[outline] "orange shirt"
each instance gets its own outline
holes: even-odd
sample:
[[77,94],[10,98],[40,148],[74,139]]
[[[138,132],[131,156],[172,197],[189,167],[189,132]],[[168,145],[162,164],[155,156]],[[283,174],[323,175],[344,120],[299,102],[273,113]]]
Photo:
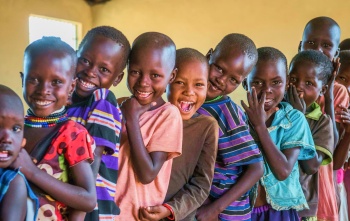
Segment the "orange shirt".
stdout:
[[119,174],[116,189],[116,202],[120,209],[120,215],[116,217],[116,220],[138,220],[139,207],[152,206],[162,204],[165,198],[169,183],[172,165],[172,158],[179,156],[182,150],[182,119],[179,110],[174,106],[169,103],[167,103],[156,109],[145,113],[140,118],[140,127],[143,140],[148,152],[160,151],[168,153],[168,158],[162,167],[154,181],[145,185],[139,181],[133,169],[130,153],[130,147],[127,137],[127,132],[124,125],[122,130],[121,143],[119,154]]

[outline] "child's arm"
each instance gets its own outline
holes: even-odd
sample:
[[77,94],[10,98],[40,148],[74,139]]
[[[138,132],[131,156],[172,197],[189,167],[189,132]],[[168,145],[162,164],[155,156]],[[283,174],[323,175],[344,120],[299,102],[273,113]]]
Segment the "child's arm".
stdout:
[[92,170],[94,178],[95,181],[97,178],[97,176],[101,162],[101,160],[105,147],[103,146],[96,146],[95,150],[94,151],[94,161],[91,165]]
[[128,140],[130,145],[130,153],[132,160],[133,167],[136,175],[142,184],[147,184],[153,181],[157,175],[164,163],[167,159],[168,153],[159,151],[148,153],[143,141],[143,140],[139,123],[140,116],[156,104],[154,102],[148,105],[142,106],[133,96],[122,103],[121,109],[126,122],[126,127],[128,136]]
[[318,150],[316,150],[316,155],[314,158],[307,160],[300,160],[299,163],[303,171],[304,172],[308,175],[310,175],[314,174],[319,170],[317,169],[321,166],[322,162],[326,157],[325,153],[322,152]]
[[253,86],[251,94],[249,91],[247,94],[247,98],[249,107],[242,101],[242,106],[245,110],[248,116],[250,122],[254,128],[258,135],[261,143],[262,149],[263,154],[271,169],[276,178],[281,181],[286,179],[290,174],[298,158],[300,150],[300,147],[291,148],[280,151],[272,140],[268,131],[265,123],[269,118],[276,110],[276,109],[265,112],[264,107],[266,93],[263,94],[259,103],[257,96],[255,88]]
[[70,173],[71,171],[74,180],[74,184],[65,183],[53,177],[44,171],[38,168],[32,161],[26,150],[22,149],[19,154],[13,166],[16,168],[21,167],[21,171],[29,181],[44,191],[49,195],[55,199],[75,209],[87,212],[93,210],[96,205],[96,195],[95,184],[92,171],[89,162],[86,160],[80,162],[70,168]]
[[254,184],[258,182],[258,181],[262,176],[264,172],[263,165],[262,161],[257,163],[249,164],[240,177],[237,181],[237,183],[232,187],[223,195],[218,199],[208,204],[204,205],[197,210],[196,218],[200,221],[203,220],[203,221],[212,220],[217,220],[218,215],[224,210],[233,202],[237,200],[248,191],[249,191]]
[[4,196],[0,204],[0,214],[1,220],[25,220],[26,215],[27,211],[27,188],[24,179],[19,175],[17,175],[10,184],[8,190]]
[[340,115],[344,129],[344,133],[335,150],[333,156],[334,160],[333,165],[333,169],[336,170],[340,169],[348,158],[348,154],[350,142],[350,113],[349,113],[347,108],[343,106],[338,106],[343,110],[338,113],[335,114]]

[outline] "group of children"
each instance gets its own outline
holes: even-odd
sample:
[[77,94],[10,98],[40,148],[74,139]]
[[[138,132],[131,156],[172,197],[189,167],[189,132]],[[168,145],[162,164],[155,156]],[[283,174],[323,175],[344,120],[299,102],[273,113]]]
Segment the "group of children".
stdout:
[[[131,46],[125,36],[114,27],[102,26],[91,29],[85,36],[76,52],[66,43],[55,37],[45,37],[32,43],[25,49],[22,78],[23,98],[29,107],[25,116],[20,98],[8,87],[0,84],[0,212],[2,220],[140,220],[144,221],[165,220],[279,220],[284,221],[315,220],[348,221],[346,183],[350,188],[350,175],[346,174],[350,137],[350,115],[348,111],[350,87],[350,46],[348,40],[340,44],[340,26],[329,17],[318,17],[307,23],[299,47],[299,51],[289,64],[281,51],[271,47],[256,48],[252,40],[243,34],[228,34],[205,56],[195,49],[187,48],[177,49],[172,39],[162,33],[146,32],[137,37]],[[132,96],[116,98],[109,88],[120,83],[127,65],[127,86]],[[228,97],[241,84],[247,92],[247,102],[241,102],[242,109]],[[165,91],[168,102],[162,98]]]

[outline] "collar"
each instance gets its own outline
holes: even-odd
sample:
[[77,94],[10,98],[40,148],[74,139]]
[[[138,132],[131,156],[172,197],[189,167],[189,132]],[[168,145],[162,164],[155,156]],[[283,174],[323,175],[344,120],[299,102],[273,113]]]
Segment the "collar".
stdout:
[[292,122],[290,118],[289,113],[293,108],[289,103],[285,102],[280,102],[280,103],[278,106],[279,110],[276,112],[272,123],[268,130],[270,132],[277,129],[278,127],[282,127],[286,129],[291,127],[292,126]]
[[310,105],[311,112],[305,114],[305,117],[310,118],[308,119],[317,120],[315,121],[319,120],[319,119],[322,115],[321,109],[319,105],[315,102]]

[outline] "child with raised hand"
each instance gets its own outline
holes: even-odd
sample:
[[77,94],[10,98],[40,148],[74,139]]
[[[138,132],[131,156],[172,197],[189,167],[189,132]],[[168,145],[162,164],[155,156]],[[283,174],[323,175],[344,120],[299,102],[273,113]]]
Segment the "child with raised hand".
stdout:
[[[320,97],[317,101],[321,108],[322,112],[327,114],[331,117],[333,124],[334,138],[336,147],[334,151],[333,164],[328,164],[328,172],[331,173],[332,169],[337,170],[336,175],[334,179],[337,184],[336,191],[338,203],[339,203],[341,219],[348,220],[348,216],[346,207],[346,200],[340,200],[341,197],[346,195],[343,183],[344,173],[342,167],[344,163],[344,155],[337,154],[338,151],[343,152],[340,147],[344,148],[349,145],[346,140],[342,140],[344,131],[340,116],[333,114],[337,111],[342,111],[341,106],[348,106],[349,102],[349,96],[345,87],[334,80],[337,73],[335,73],[328,83],[328,89],[324,95]],[[299,45],[299,51],[310,50],[318,50],[325,54],[334,64],[334,68],[338,65],[336,59],[339,54],[339,46],[341,31],[339,26],[332,18],[326,17],[316,17],[308,22],[305,27],[302,38],[302,40]],[[320,196],[320,201],[324,197],[328,197],[330,196]]]
[[[38,204],[38,200],[37,198],[28,184],[24,176],[19,169],[14,170],[10,169],[11,165],[16,159],[22,147],[25,145],[26,141],[23,137],[24,120],[23,105],[18,95],[12,90],[4,85],[0,85],[0,167],[0,214],[1,220],[21,220],[34,221],[37,213]],[[29,199],[29,203],[27,203],[27,199]]]
[[341,50],[339,54],[339,61],[341,64],[340,68],[335,80],[336,80],[337,83],[341,84],[346,88],[349,95],[350,95],[350,50]]
[[131,97],[123,102],[121,108],[124,117],[119,158],[119,175],[116,190],[116,202],[121,211],[120,215],[116,217],[116,220],[140,220],[139,210],[144,207],[162,204],[164,200],[169,183],[172,164],[172,159],[180,155],[182,147],[182,120],[178,109],[173,105],[163,100],[162,96],[168,84],[172,82],[176,76],[175,59],[176,51],[174,42],[167,36],[163,34],[155,32],[147,32],[137,37],[133,43],[131,52],[129,57],[127,82],[129,91],[133,94]]
[[207,55],[210,67],[209,70],[209,86],[206,97],[206,101],[197,112],[203,115],[213,116],[219,124],[219,130],[218,151],[215,164],[215,169],[213,181],[208,199],[197,211],[196,216],[197,220],[250,220],[252,207],[249,194],[251,189],[263,174],[263,170],[262,157],[260,152],[249,132],[249,128],[246,122],[246,116],[241,108],[227,96],[231,93],[238,87],[255,65],[258,59],[255,45],[251,39],[241,34],[227,34],[219,43],[214,50],[210,49]]
[[296,221],[300,219],[296,211],[308,208],[299,180],[299,170],[297,160],[305,160],[313,158],[315,154],[314,144],[310,130],[304,115],[289,104],[282,101],[286,87],[287,75],[287,61],[283,53],[274,48],[268,47],[258,48],[258,60],[257,64],[248,76],[244,84],[248,92],[247,94],[248,106],[242,101],[242,105],[248,116],[249,121],[252,128],[251,132],[259,145],[264,157],[265,167],[264,175],[260,180],[258,188],[258,196],[252,214],[252,220],[275,220]]
[[75,89],[72,96],[72,105],[69,106],[67,111],[69,118],[83,125],[94,139],[96,144],[96,148],[94,152],[94,162],[92,165],[94,176],[96,180],[97,205],[93,211],[86,214],[85,221],[106,220],[113,220],[115,216],[120,213],[119,209],[114,200],[118,173],[118,155],[120,142],[120,138],[122,115],[113,92],[108,90],[112,85],[117,86],[123,77],[123,69],[125,68],[130,49],[130,45],[126,37],[118,30],[112,27],[106,26],[99,26],[90,30],[83,39],[77,51],[78,59],[76,74],[77,82]]
[[208,74],[209,66],[206,57],[195,49],[187,48],[183,48],[176,51],[176,67],[178,71],[174,81],[167,86],[167,95],[169,102],[176,106],[179,110],[181,114],[183,122],[183,134],[182,155],[174,159],[173,162],[169,186],[163,206],[162,205],[147,207],[142,210],[143,216],[148,220],[159,220],[167,217],[171,220],[194,220],[197,208],[201,206],[208,196],[214,173],[214,165],[217,152],[218,138],[218,126],[216,120],[208,116],[200,115],[196,112],[200,106],[204,103],[208,86]]
[[[333,197],[326,198],[319,202],[319,193],[321,193],[335,196],[334,185],[332,177],[328,177],[326,173],[318,173],[318,171],[326,169],[325,165],[332,163],[334,147],[333,127],[330,117],[326,114],[322,114],[320,106],[315,101],[326,92],[328,86],[327,83],[332,76],[333,68],[331,61],[322,52],[313,50],[308,50],[299,53],[293,58],[290,67],[289,75],[288,102],[295,108],[303,112],[309,125],[315,145],[316,151],[316,157],[309,160],[300,160],[300,182],[306,199],[308,204],[309,208],[298,212],[299,216],[304,220],[317,220],[317,214],[318,208],[323,208],[331,204],[336,210],[336,203]],[[326,214],[328,212],[322,211]]]
[[[76,53],[68,44],[55,37],[44,37],[28,45],[24,54],[24,69],[22,74],[21,72],[24,98],[29,107],[25,120],[24,136],[27,142],[15,162],[15,167],[21,167],[21,171],[31,183],[35,185],[40,207],[38,214],[38,220],[74,220],[69,218],[69,209],[89,212],[96,206],[96,195],[93,175],[90,164],[93,159],[93,153],[94,145],[93,140],[84,127],[68,119],[65,107],[69,94],[73,91],[75,84]],[[35,165],[28,154],[37,159]]]

